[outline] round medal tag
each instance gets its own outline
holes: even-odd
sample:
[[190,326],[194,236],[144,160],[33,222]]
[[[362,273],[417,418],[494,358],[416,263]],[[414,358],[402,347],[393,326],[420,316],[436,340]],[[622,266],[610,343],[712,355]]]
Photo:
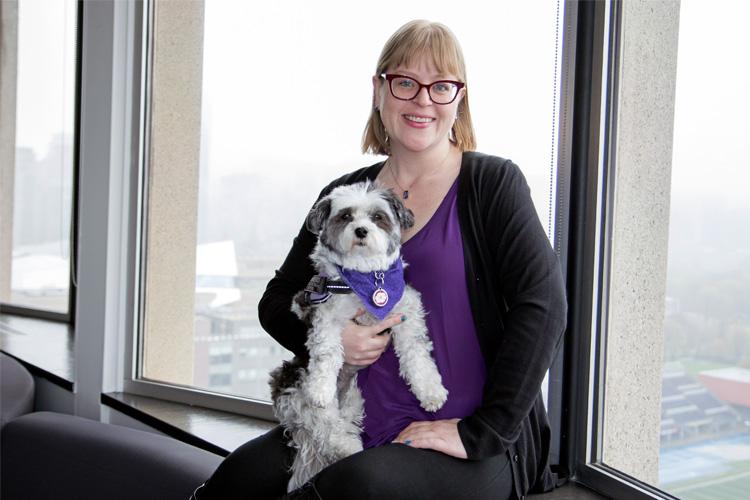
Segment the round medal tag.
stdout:
[[385,306],[388,302],[389,299],[388,294],[385,289],[379,288],[373,293],[372,298],[373,302],[376,306],[381,307]]

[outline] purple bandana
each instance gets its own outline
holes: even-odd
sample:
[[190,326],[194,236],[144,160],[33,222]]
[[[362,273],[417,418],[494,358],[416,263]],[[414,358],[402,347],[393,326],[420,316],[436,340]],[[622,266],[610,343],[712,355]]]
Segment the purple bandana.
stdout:
[[399,256],[387,270],[365,273],[337,266],[342,280],[360,297],[367,311],[382,321],[400,300],[403,294],[405,285],[402,260]]

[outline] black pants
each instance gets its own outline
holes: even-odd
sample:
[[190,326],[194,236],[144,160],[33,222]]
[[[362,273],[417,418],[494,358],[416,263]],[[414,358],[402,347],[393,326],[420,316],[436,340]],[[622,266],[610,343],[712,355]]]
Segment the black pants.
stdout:
[[506,454],[479,461],[457,459],[436,451],[413,448],[402,444],[390,444],[365,450],[333,464],[322,471],[306,486],[286,496],[286,489],[290,475],[287,471],[292,462],[294,450],[287,446],[281,427],[277,426],[266,434],[244,444],[227,457],[199,493],[199,500],[264,499],[356,500],[377,499],[442,500],[481,499],[504,500],[510,498],[512,489],[512,476],[508,458]]

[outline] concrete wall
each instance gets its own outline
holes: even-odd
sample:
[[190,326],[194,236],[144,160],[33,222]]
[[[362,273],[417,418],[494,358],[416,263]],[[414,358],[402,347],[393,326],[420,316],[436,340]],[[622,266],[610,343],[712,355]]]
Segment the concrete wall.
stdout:
[[680,1],[628,0],[622,3],[621,55],[614,178],[615,195],[611,253],[609,318],[607,341],[603,458],[605,463],[650,484],[658,484],[658,469],[664,313],[670,201],[671,167]]
[[13,212],[16,132],[16,97],[17,75],[18,13],[17,0],[2,0],[0,4],[0,301],[10,301],[13,234]]
[[153,68],[151,103],[150,153],[148,187],[147,261],[143,374],[146,378],[188,385],[193,383],[193,350],[199,163],[202,91],[203,27],[204,6],[202,1],[187,1],[159,0],[155,5]]

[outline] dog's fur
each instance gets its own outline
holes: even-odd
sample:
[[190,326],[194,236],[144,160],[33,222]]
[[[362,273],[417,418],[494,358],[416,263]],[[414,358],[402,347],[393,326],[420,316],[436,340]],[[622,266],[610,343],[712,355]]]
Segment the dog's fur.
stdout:
[[[344,363],[344,354],[340,333],[363,305],[356,294],[334,294],[326,302],[310,307],[306,306],[300,291],[293,301],[292,310],[310,326],[306,343],[308,354],[303,358],[297,357],[271,372],[271,387],[275,413],[296,451],[288,491],[292,491],[306,482],[327,465],[362,450],[361,433],[363,416],[363,400],[357,385],[356,373],[359,367]],[[392,191],[369,182],[337,187],[318,202],[311,211],[306,222],[308,229],[319,236],[311,257],[317,272],[333,279],[339,279],[338,266],[363,272],[387,269],[400,255],[401,230],[414,226],[413,215]],[[444,405],[448,395],[431,354],[432,344],[428,335],[419,293],[407,284],[401,299],[392,311],[405,315],[408,319],[392,328],[392,340],[400,365],[400,373],[425,410],[435,412]],[[373,325],[379,320],[368,312],[357,321],[365,325]],[[358,227],[368,231],[363,239],[354,234]]]

